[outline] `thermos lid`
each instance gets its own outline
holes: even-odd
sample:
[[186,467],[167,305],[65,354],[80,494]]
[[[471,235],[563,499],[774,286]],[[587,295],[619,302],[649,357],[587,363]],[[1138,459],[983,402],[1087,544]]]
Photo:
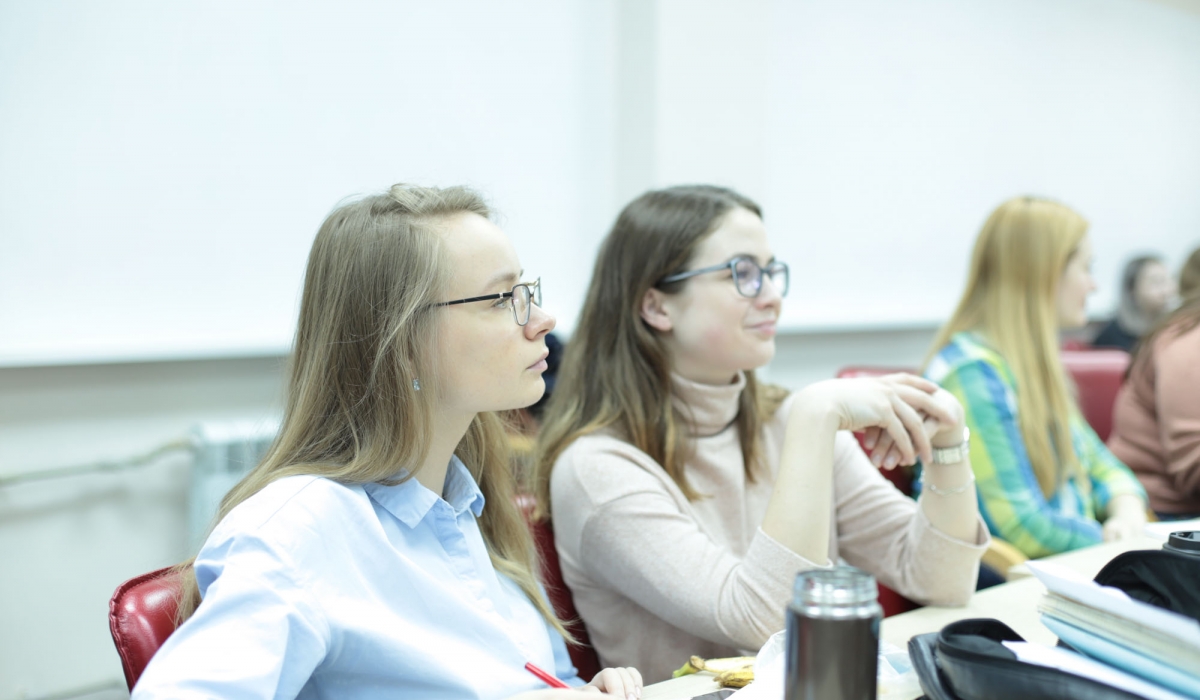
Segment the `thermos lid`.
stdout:
[[863,571],[852,567],[842,566],[829,569],[820,569],[801,572],[797,575],[794,585],[794,602],[801,605],[842,606],[859,605],[876,602],[878,591],[874,577]]
[[1170,533],[1168,540],[1162,549],[1176,551],[1181,553],[1200,556],[1200,531],[1179,531]]

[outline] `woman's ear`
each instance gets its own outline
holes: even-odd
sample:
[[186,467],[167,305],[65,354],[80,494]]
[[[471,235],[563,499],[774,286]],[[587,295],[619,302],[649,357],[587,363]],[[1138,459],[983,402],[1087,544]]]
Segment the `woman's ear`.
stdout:
[[668,309],[665,304],[665,294],[660,290],[651,287],[642,298],[640,309],[640,314],[643,320],[651,327],[661,332],[669,332],[672,328],[672,324]]

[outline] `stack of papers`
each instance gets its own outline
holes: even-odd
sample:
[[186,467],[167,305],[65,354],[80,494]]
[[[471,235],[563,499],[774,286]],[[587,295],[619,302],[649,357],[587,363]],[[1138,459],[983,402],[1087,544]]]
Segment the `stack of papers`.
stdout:
[[1029,562],[1028,567],[1047,588],[1049,594],[1038,604],[1045,625],[1067,643],[1081,652],[1120,669],[1183,693],[1188,697],[1200,698],[1200,623],[1193,619],[1131,598],[1118,589],[1101,586],[1063,567],[1044,562]]

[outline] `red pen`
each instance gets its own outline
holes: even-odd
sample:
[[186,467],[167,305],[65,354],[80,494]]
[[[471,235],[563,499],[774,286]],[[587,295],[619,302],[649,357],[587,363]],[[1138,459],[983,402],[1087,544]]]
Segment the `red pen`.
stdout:
[[526,662],[525,668],[534,675],[550,686],[556,688],[570,689],[569,685],[530,662]]

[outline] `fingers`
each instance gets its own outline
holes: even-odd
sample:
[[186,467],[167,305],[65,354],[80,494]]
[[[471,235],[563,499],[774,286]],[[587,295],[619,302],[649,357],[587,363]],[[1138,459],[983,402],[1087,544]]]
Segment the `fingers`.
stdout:
[[895,449],[895,442],[891,435],[885,432],[879,438],[875,447],[871,453],[871,460],[874,465],[879,468],[884,468],[888,458],[892,456],[899,457],[899,450]]
[[1142,524],[1137,519],[1122,517],[1113,517],[1104,522],[1102,529],[1102,533],[1104,541],[1109,541],[1130,539],[1136,536],[1142,530]]
[[888,419],[884,428],[887,433],[895,443],[891,449],[898,449],[903,457],[914,455],[912,442],[904,425],[903,421],[897,414],[893,413]]
[[874,450],[881,435],[881,429],[877,426],[870,426],[863,430],[863,446],[865,450],[870,451]]
[[641,697],[642,681],[640,673],[634,668],[622,667],[618,668],[606,668],[596,675],[588,685],[593,686],[610,695],[627,700],[636,700]]
[[938,400],[936,393],[927,393],[906,386],[897,388],[897,394],[907,403],[925,415],[935,418],[944,425],[952,425],[958,420],[951,407]]
[[925,432],[922,417],[914,408],[898,396],[893,396],[893,403],[894,409],[907,433],[905,442],[897,439],[905,463],[910,464],[914,463],[918,455],[927,463],[932,460],[932,447],[928,436]]
[[936,383],[921,377],[908,373],[895,373],[881,377],[883,380],[908,386],[918,389],[926,393],[931,394],[935,393],[940,386]]

